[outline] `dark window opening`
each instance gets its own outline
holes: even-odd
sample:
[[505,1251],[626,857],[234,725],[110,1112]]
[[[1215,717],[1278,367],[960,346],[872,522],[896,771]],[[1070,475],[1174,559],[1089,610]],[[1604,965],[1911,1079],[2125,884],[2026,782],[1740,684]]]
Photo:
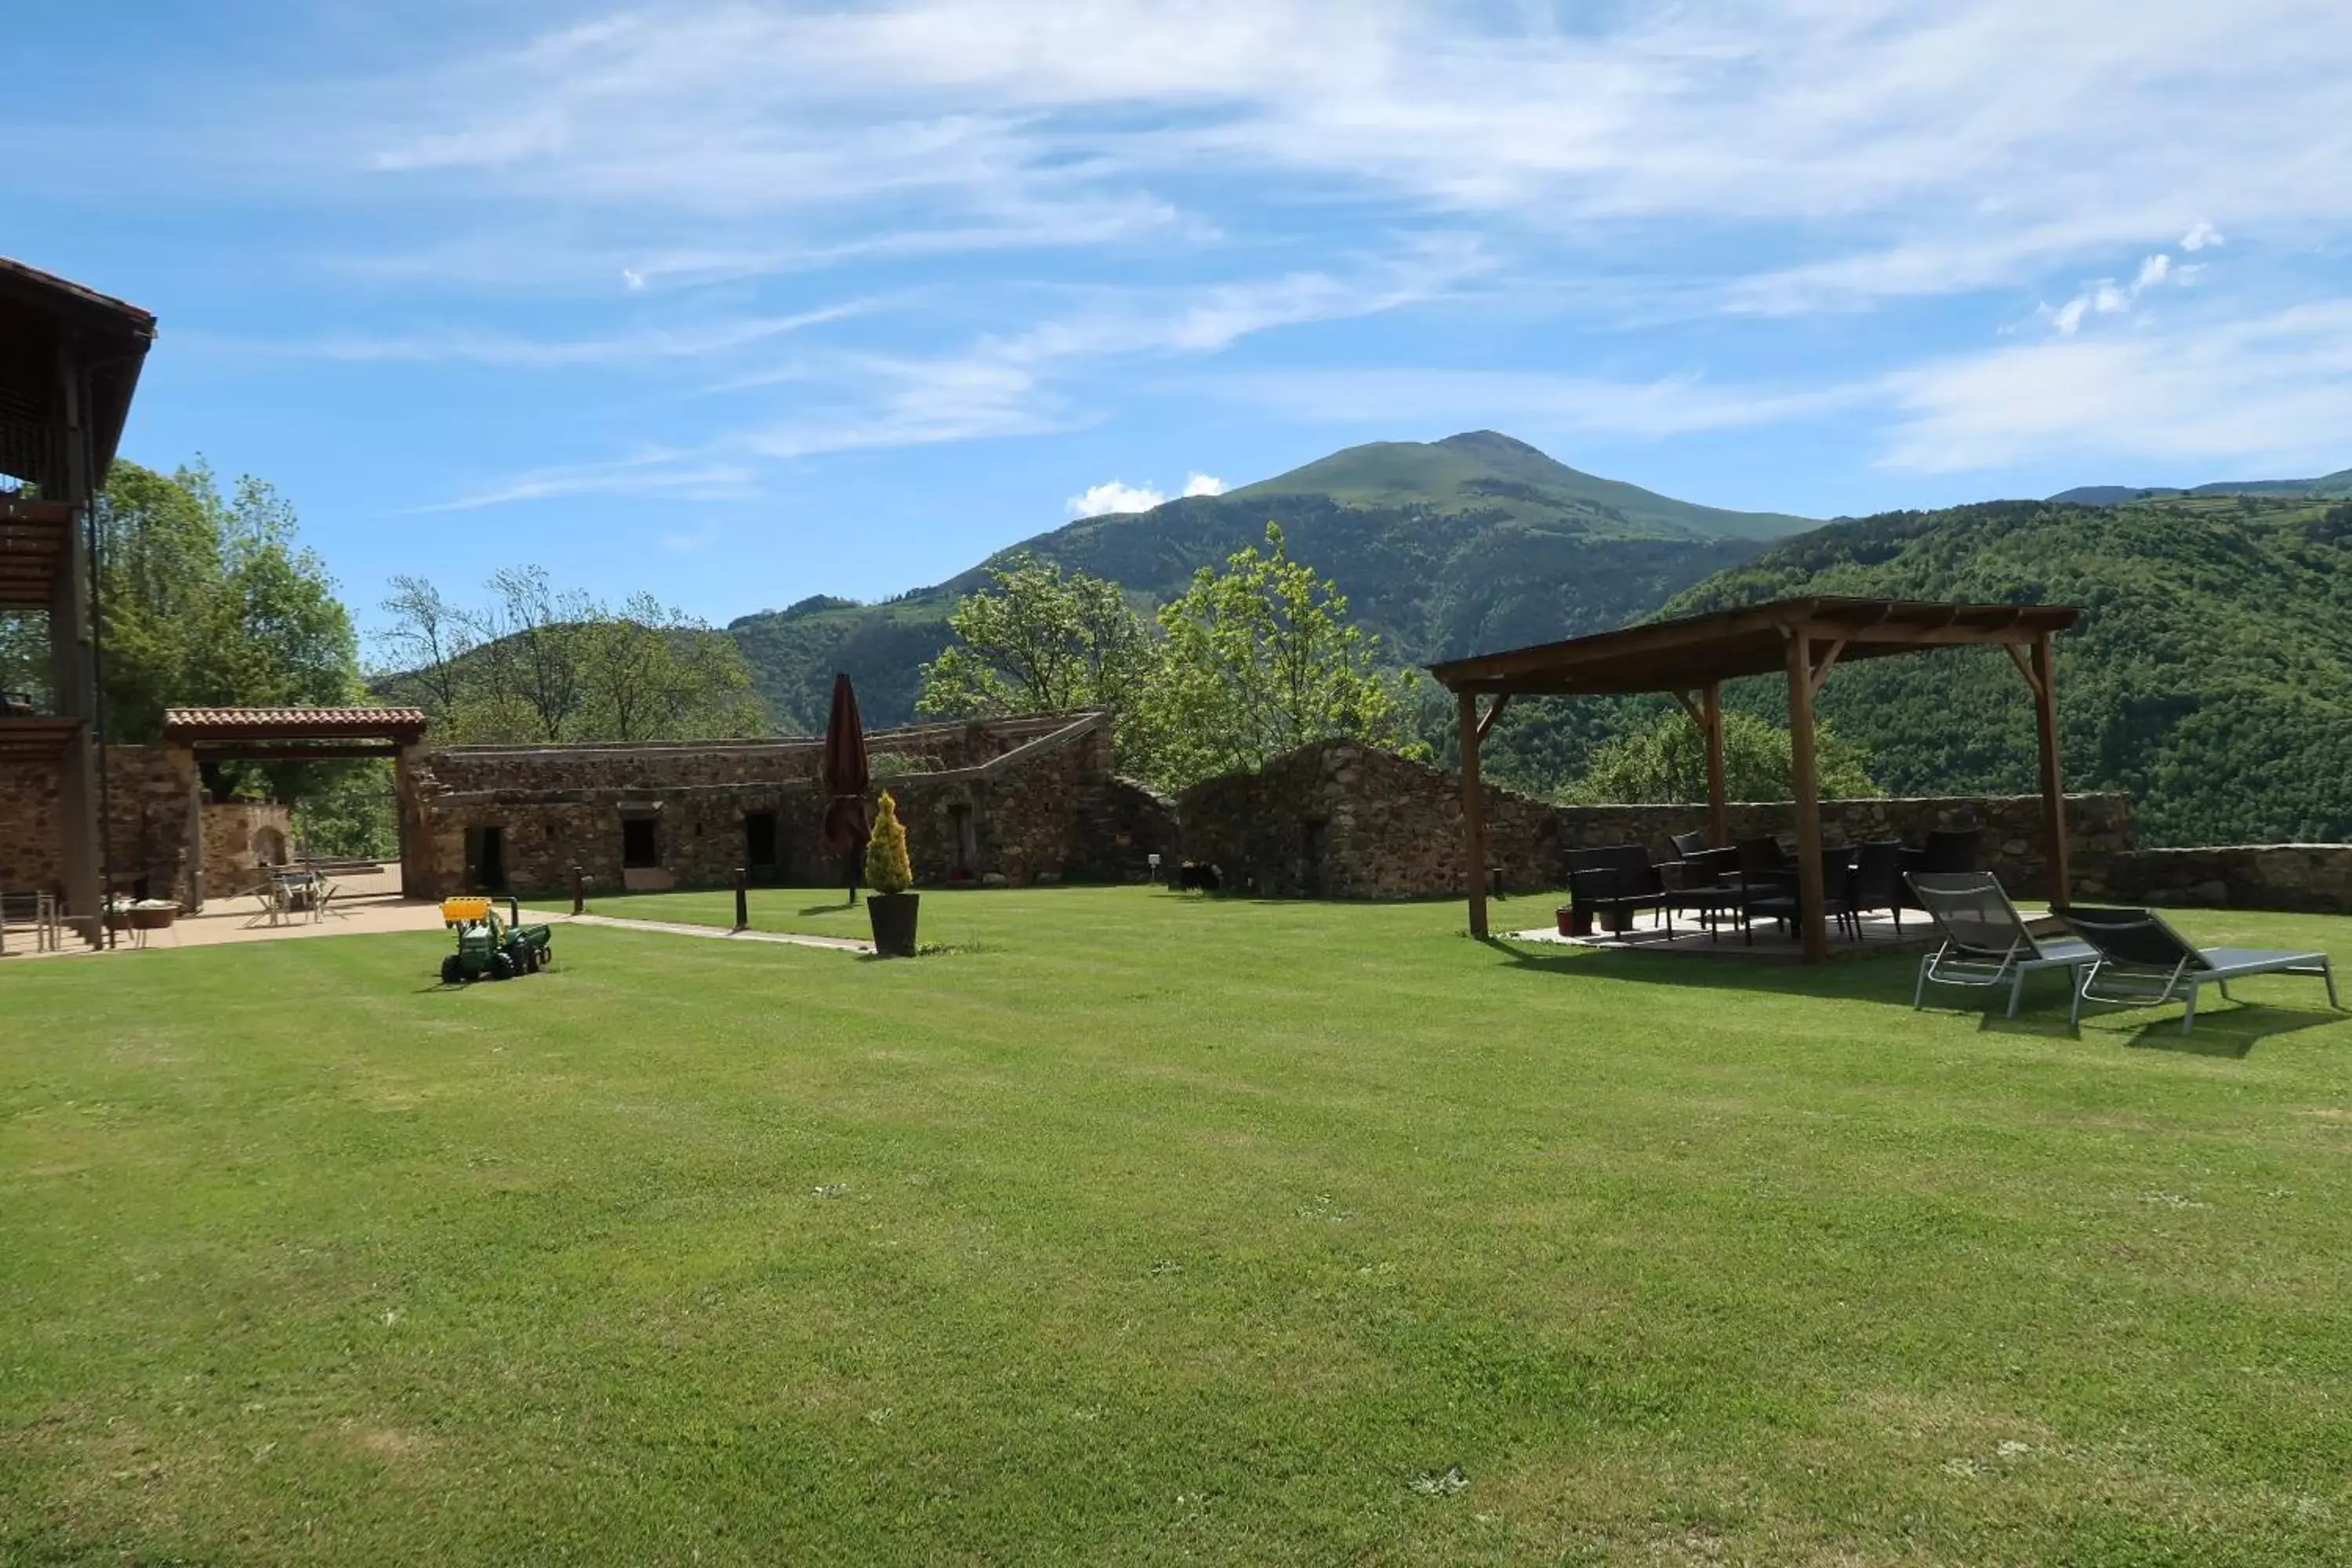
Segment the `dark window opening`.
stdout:
[[777,849],[777,816],[772,811],[746,813],[744,819],[745,860],[748,870],[755,879],[774,881],[779,869]]
[[466,880],[467,890],[478,893],[501,893],[507,891],[507,879],[503,860],[503,834],[500,826],[491,825],[468,828],[467,835],[466,858]]
[[1324,868],[1328,823],[1321,821],[1306,821],[1301,823],[1301,858],[1299,890],[1304,897],[1320,898],[1324,890]]
[[656,819],[648,816],[625,818],[622,823],[622,862],[625,868],[652,868],[660,865]]
[[959,878],[969,879],[976,874],[979,856],[976,829],[971,805],[950,804],[949,810],[953,838],[955,859],[951,873]]

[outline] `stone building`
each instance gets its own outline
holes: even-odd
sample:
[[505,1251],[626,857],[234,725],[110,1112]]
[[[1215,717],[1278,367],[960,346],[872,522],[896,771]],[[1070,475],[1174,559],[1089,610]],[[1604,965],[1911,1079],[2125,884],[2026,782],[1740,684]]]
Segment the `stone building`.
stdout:
[[[467,890],[543,895],[568,889],[575,866],[599,889],[644,890],[730,882],[739,866],[756,882],[819,887],[845,884],[845,867],[819,845],[826,802],[818,779],[821,740],[792,739],[534,747],[468,746],[425,752],[415,764],[410,846],[416,891],[434,897]],[[935,724],[867,732],[877,787],[893,792],[919,881],[1141,880],[1150,854],[1174,849],[1172,806],[1115,772],[1108,714],[1090,712]]]
[[[1463,889],[1460,776],[1349,740],[1312,742],[1259,770],[1207,780],[1184,791],[1178,804],[1182,857],[1217,864],[1229,889],[1265,895],[1389,899],[1458,896]],[[1485,788],[1487,858],[1507,889],[1555,889],[1566,886],[1569,855],[1578,849],[1639,842],[1664,857],[1671,834],[1706,828],[1704,805],[1559,805],[1490,785]],[[1916,843],[1935,827],[1982,828],[1982,864],[2021,897],[2040,894],[2046,874],[2039,796],[1828,800],[1821,803],[1823,837],[1834,844],[1895,837]],[[2135,847],[2126,796],[2082,794],[2067,797],[2069,844],[2078,894],[2099,896],[2111,861]],[[1735,837],[1794,831],[1794,806],[1780,802],[1731,804],[1728,822]]]
[[[290,808],[283,804],[205,800],[194,756],[185,750],[161,746],[119,745],[105,748],[103,858],[122,894],[171,900],[192,908],[205,897],[242,894],[258,885],[262,865],[285,865],[294,850]],[[60,772],[52,761],[0,758],[0,893],[60,891],[67,883],[65,798]]]

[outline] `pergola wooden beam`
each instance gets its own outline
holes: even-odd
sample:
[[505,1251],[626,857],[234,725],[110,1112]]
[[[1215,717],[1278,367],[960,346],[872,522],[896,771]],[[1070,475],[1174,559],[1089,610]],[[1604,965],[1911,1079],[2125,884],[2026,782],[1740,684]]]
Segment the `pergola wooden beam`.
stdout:
[[[2054,637],[2080,618],[2073,606],[1948,604],[1817,596],[1781,601],[1436,664],[1431,673],[1457,697],[1462,759],[1465,878],[1473,934],[1487,935],[1486,844],[1478,751],[1512,696],[1672,694],[1700,729],[1707,746],[1709,832],[1719,844],[1728,837],[1722,739],[1721,685],[1727,679],[1779,673],[1788,680],[1791,734],[1791,790],[1797,819],[1801,920],[1808,959],[1828,954],[1813,704],[1828,674],[1839,662],[1965,646],[2003,647],[2034,692],[2052,900],[2062,903],[2071,891],[2054,703]],[[1478,698],[1495,699],[1482,715]]]

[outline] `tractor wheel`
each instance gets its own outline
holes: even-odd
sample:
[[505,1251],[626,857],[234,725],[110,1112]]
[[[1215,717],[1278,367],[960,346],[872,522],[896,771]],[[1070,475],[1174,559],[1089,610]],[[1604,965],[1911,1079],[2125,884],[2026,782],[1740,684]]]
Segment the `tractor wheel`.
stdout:
[[540,950],[539,959],[541,969],[551,967],[553,962],[551,940],[545,947]]
[[510,953],[501,951],[493,955],[489,971],[491,978],[501,981],[513,978],[517,973],[515,962]]
[[526,945],[522,953],[522,964],[524,974],[535,974],[540,971],[541,964],[538,950]]
[[466,978],[462,963],[458,956],[453,953],[445,957],[441,965],[440,979],[444,985],[460,985]]

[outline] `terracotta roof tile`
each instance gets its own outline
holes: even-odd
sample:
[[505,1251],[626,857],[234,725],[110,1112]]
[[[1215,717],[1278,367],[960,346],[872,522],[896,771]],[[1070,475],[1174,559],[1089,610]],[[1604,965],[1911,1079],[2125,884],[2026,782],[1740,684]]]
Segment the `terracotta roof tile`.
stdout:
[[370,736],[422,730],[427,721],[422,710],[413,708],[343,707],[220,708],[167,708],[162,727],[166,737],[194,732],[304,739],[337,735]]

